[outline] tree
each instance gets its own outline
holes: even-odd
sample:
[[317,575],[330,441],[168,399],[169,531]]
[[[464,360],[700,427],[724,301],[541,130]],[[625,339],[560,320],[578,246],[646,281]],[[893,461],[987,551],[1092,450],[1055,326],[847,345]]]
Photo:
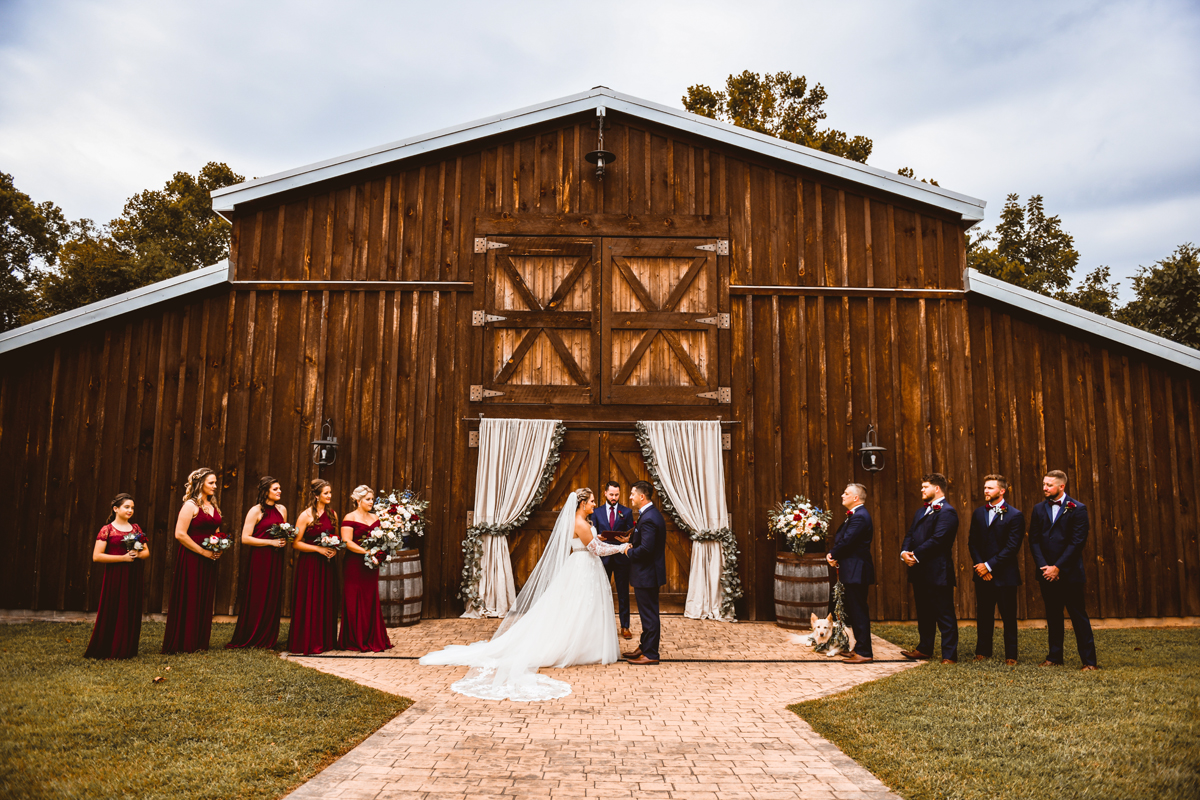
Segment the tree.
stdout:
[[212,211],[210,191],[245,180],[223,163],[209,162],[196,176],[178,171],[161,191],[146,190],[127,200],[121,216],[101,228],[85,219],[72,224],[69,238],[60,249],[57,270],[44,274],[39,283],[39,317],[59,313],[220,261],[229,253],[229,225]]
[[1077,290],[1056,293],[1056,298],[1089,312],[1112,318],[1117,307],[1118,293],[1118,284],[1112,281],[1110,267],[1100,266],[1087,275]]
[[1149,267],[1140,267],[1132,281],[1137,298],[1113,314],[1117,320],[1193,348],[1200,348],[1200,249],[1190,242],[1178,246],[1172,254]]
[[[916,176],[914,170],[909,167],[902,167],[896,172],[901,176],[916,180]],[[940,185],[937,180],[931,179],[920,179],[921,182],[940,187]]]
[[35,288],[46,267],[54,265],[61,238],[67,233],[67,222],[61,210],[53,202],[34,203],[30,197],[16,188],[12,175],[0,172],[0,332],[9,330],[35,318],[37,299]]
[[1059,216],[1047,217],[1041,194],[1030,197],[1025,208],[1021,206],[1018,194],[1009,194],[1001,214],[1001,219],[994,230],[968,240],[968,265],[982,273],[1029,290],[1050,296],[1067,295],[1080,256],[1073,246],[1073,237],[1063,230]]
[[810,89],[805,76],[794,77],[789,71],[761,75],[746,70],[741,75],[728,75],[725,92],[716,92],[706,85],[691,85],[681,101],[687,111],[852,160],[865,163],[873,148],[872,140],[863,136],[850,136],[844,132],[830,128],[819,130],[818,125],[828,116],[822,108],[829,95],[819,82]]

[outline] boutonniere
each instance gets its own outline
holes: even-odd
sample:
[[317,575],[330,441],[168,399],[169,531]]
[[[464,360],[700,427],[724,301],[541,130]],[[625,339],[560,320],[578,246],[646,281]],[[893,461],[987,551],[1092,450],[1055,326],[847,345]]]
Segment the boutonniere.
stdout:
[[1002,520],[1004,515],[1008,510],[1007,505],[1001,505],[997,510],[997,517]]
[[1063,514],[1070,510],[1076,508],[1076,503],[1070,500],[1065,504]]

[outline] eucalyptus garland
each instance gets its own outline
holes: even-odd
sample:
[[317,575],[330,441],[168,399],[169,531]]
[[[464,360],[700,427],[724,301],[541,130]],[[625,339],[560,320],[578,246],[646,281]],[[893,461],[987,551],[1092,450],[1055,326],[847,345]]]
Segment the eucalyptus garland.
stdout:
[[478,608],[482,605],[479,591],[479,584],[482,576],[481,561],[483,549],[482,539],[484,535],[503,536],[524,524],[544,498],[551,484],[560,460],[560,446],[566,432],[566,425],[558,421],[551,441],[550,448],[536,491],[525,509],[509,524],[478,523],[469,527],[462,544],[464,563],[461,586],[457,596],[465,602],[467,608]]
[[660,477],[657,460],[650,443],[649,434],[644,423],[639,421],[636,425],[635,436],[642,450],[643,459],[647,466],[650,477],[664,509],[672,518],[678,527],[689,535],[693,542],[716,541],[720,544],[722,556],[721,586],[722,590],[721,616],[726,619],[733,618],[735,601],[744,595],[738,571],[738,558],[739,552],[733,531],[727,526],[719,528],[697,531],[691,529],[682,519],[665,490]]

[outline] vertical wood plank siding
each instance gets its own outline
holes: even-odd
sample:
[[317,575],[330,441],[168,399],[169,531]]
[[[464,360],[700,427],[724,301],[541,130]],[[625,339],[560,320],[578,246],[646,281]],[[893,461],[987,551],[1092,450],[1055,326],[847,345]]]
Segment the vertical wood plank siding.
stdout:
[[[315,473],[308,446],[328,418],[341,442],[336,464],[324,473],[335,485],[335,510],[346,512],[352,487],[415,488],[432,500],[424,552],[426,617],[456,615],[462,536],[472,501],[477,452],[467,446],[468,387],[480,361],[482,335],[470,320],[481,299],[466,291],[371,287],[375,281],[475,281],[486,260],[472,251],[477,216],[602,214],[664,218],[710,214],[729,219],[730,285],[791,287],[732,293],[730,337],[720,343],[720,382],[733,388],[729,491],[747,591],[739,616],[771,619],[775,542],[766,532],[765,511],[780,498],[800,492],[835,508],[846,481],[865,482],[876,522],[875,558],[880,582],[870,595],[875,619],[911,618],[914,614],[898,552],[925,471],[944,471],[964,524],[958,540],[959,614],[974,613],[965,532],[984,474],[1000,471],[1012,482],[1010,501],[1026,511],[1039,499],[1043,471],[1062,467],[1072,476],[1069,491],[1091,508],[1092,535],[1085,553],[1091,613],[1108,617],[1200,615],[1200,375],[1002,305],[965,295],[918,297],[889,289],[961,290],[964,261],[960,221],[944,212],[611,115],[605,135],[620,157],[601,184],[581,157],[595,142],[590,119],[560,123],[276,199],[238,213],[233,225],[233,277],[255,287],[228,286],[142,310],[0,356],[0,481],[14,488],[15,516],[0,534],[8,558],[0,564],[0,608],[95,609],[102,572],[90,562],[92,543],[116,492],[131,491],[152,544],[146,611],[164,611],[176,552],[171,532],[186,473],[204,464],[221,474],[220,504],[231,530],[239,530],[262,473],[281,479],[291,519],[303,508],[303,486]],[[236,614],[244,557],[223,562],[216,611]],[[887,469],[867,477],[855,452],[871,423],[887,451]],[[1021,616],[1043,614],[1028,550],[1022,550]],[[353,287],[272,288],[283,281],[356,281]],[[875,296],[840,295],[830,287],[875,287]]]

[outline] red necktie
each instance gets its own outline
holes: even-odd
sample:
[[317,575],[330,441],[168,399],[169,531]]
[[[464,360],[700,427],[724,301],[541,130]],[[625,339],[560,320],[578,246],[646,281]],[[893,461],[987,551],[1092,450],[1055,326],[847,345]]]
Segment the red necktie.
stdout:
[[609,508],[609,519],[610,531],[615,527],[615,511],[614,507],[610,505]]

